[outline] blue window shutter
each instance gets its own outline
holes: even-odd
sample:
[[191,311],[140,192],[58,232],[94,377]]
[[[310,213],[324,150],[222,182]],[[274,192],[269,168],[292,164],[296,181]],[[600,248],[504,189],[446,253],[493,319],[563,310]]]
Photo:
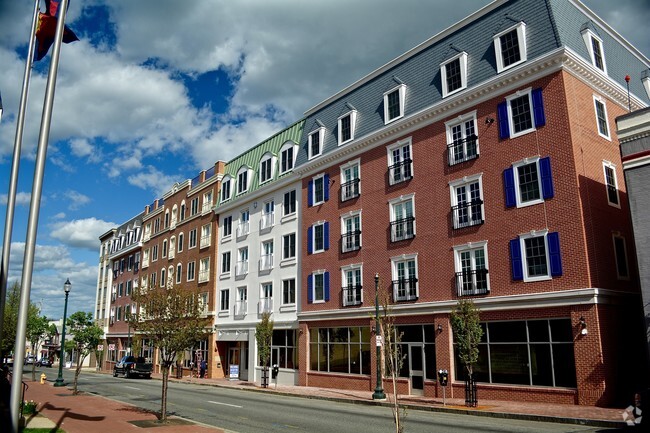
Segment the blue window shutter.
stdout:
[[535,127],[539,127],[544,126],[546,122],[543,104],[542,90],[543,89],[539,88],[532,91],[532,98],[533,108]]
[[540,175],[542,187],[542,193],[544,199],[549,199],[554,197],[554,191],[552,175],[550,161],[550,157],[546,157],[539,160]]
[[328,201],[329,199],[329,174],[325,174],[324,177],[323,183],[324,195],[324,201]]
[[324,276],[324,297],[326,302],[330,300],[330,273],[325,271]]
[[547,234],[547,240],[549,252],[549,258],[550,264],[551,276],[562,276],[562,266],[559,241],[559,236],[558,232],[552,232]]
[[308,248],[308,254],[312,254],[313,250],[313,238],[312,234],[313,232],[313,228],[311,227],[308,228],[307,239],[308,245],[307,250]]
[[308,205],[309,207],[313,206],[313,180],[310,180],[308,183]]
[[512,167],[505,170],[503,174],[504,178],[505,201],[506,207],[512,207],[516,206],[516,193],[514,179],[514,170]]
[[510,249],[512,269],[512,277],[515,281],[519,280],[523,280],[523,264],[522,260],[521,251],[520,241],[517,237],[516,239],[510,240]]
[[330,246],[329,226],[329,222],[325,222],[324,225],[323,231],[324,235],[324,250],[328,250]]
[[499,128],[499,136],[501,140],[509,138],[510,134],[509,129],[509,123],[507,106],[507,102],[505,101],[498,104],[497,109],[497,113]]
[[307,297],[308,303],[313,303],[313,274],[309,274],[307,279],[308,285],[307,283],[308,290]]

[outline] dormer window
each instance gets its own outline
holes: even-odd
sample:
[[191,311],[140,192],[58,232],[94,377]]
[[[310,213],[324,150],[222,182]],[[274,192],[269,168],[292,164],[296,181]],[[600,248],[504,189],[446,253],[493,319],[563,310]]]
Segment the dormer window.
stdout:
[[352,110],[341,116],[338,120],[338,144],[341,145],[353,140],[354,136],[355,129],[357,116],[357,110]]
[[309,134],[308,143],[308,158],[310,159],[314,158],[318,156],[322,153],[322,149],[323,145],[325,128],[321,127]]
[[524,22],[520,22],[513,26],[503,31],[494,36],[494,43],[497,67],[497,72],[500,73],[527,60],[527,55],[525,33],[526,26]]
[[606,73],[606,66],[604,53],[603,48],[603,41],[595,32],[588,28],[584,28],[581,32],[592,64],[601,71]]
[[288,141],[283,145],[281,149],[281,153],[280,174],[286,173],[294,168],[294,165],[297,145],[293,141]]
[[237,194],[241,194],[247,191],[249,186],[248,171],[249,171],[247,167],[243,167],[238,171],[237,178]]
[[230,176],[225,176],[221,184],[221,201],[224,202],[230,199],[231,197],[231,182],[232,180]]
[[446,97],[467,87],[467,60],[468,56],[466,52],[463,52],[441,64],[442,97]]
[[273,172],[274,158],[271,153],[266,153],[262,158],[260,164],[260,183],[266,182],[272,179],[274,173]]
[[401,84],[385,93],[384,94],[384,115],[385,125],[404,116],[405,99],[406,85]]

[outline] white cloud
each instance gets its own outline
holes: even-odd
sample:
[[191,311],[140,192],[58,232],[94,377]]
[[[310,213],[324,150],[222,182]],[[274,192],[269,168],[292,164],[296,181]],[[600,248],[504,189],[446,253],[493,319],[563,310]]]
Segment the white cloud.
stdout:
[[87,158],[87,161],[93,163],[101,161],[101,153],[99,148],[91,144],[87,138],[77,138],[69,141],[69,146],[71,151],[73,155],[83,158]]
[[91,217],[91,218],[52,223],[49,227],[51,228],[50,237],[59,241],[68,246],[87,249],[94,251],[98,251],[100,243],[99,236],[115,226],[116,223],[108,222]]
[[[18,206],[29,206],[31,198],[31,193],[25,192],[16,192],[15,203]],[[6,205],[8,201],[8,194],[0,194],[0,204]]]
[[170,176],[166,175],[152,166],[148,166],[146,169],[128,177],[128,181],[129,183],[142,189],[151,189],[155,191],[158,198],[170,189],[173,184],[183,180],[177,176]]

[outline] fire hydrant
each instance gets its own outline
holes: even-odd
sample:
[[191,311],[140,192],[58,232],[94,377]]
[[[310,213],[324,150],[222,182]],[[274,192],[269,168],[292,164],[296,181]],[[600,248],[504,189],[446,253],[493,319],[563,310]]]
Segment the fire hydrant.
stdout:
[[40,377],[40,384],[45,384],[45,382],[47,378],[45,373],[42,373]]

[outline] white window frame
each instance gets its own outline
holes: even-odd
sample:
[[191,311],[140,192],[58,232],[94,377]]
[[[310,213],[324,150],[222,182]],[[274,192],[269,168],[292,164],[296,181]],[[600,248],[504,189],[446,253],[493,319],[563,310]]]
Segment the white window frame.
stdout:
[[[325,202],[325,188],[329,187],[325,183],[325,173],[320,173],[322,174],[317,175],[312,178],[312,186],[313,184],[312,193],[312,202],[313,206],[321,204]],[[323,184],[322,191],[322,199],[318,200],[316,195],[317,193],[316,182],[320,180]]]
[[[224,242],[229,241],[232,237],[233,226],[232,219],[232,215],[228,215],[223,217],[222,222],[222,232],[221,241]],[[228,234],[225,234],[225,230],[227,226],[226,221],[228,218],[229,220],[229,230]]]
[[392,171],[389,172],[389,184],[392,185],[408,181],[414,177],[413,150],[411,137],[400,140],[386,147],[387,151],[387,159],[389,171],[395,163],[393,156],[393,150],[399,148],[400,150],[400,159],[403,153],[402,149],[407,146],[409,147],[410,163],[410,177],[407,178],[404,173],[404,165],[400,168],[400,172],[401,180],[395,180]]
[[[237,235],[238,238],[246,236],[250,233],[250,211],[248,208],[240,211],[240,215],[238,220]],[[247,215],[247,220],[244,220],[242,216]]]
[[[273,304],[274,298],[274,289],[272,281],[268,281],[260,283],[260,298],[258,309],[258,313],[268,312],[272,313],[274,308]],[[267,295],[270,290],[270,296]]]
[[[510,138],[514,138],[536,131],[536,126],[534,116],[534,108],[532,98],[532,88],[528,88],[519,90],[515,93],[506,97],[508,118],[509,128],[510,134]],[[511,105],[512,100],[517,99],[527,95],[529,104],[529,112],[531,127],[527,129],[515,132],[515,128],[514,124],[513,113]]]
[[[318,270],[311,273],[312,280],[312,303],[316,304],[317,303],[325,303],[325,276],[326,270]],[[316,277],[317,275],[321,276],[323,284],[322,289],[322,299],[316,299]]]
[[[297,199],[298,195],[295,189],[283,192],[282,213],[282,217],[283,221],[286,217],[295,217],[297,212]],[[293,212],[285,213],[285,210],[289,202],[287,198],[291,199],[292,192],[293,194],[293,200],[292,204],[289,204],[289,209],[293,208]]]
[[275,204],[274,199],[270,199],[263,202],[262,207],[260,218],[260,231],[265,230],[272,228],[275,224]]
[[211,212],[214,202],[213,190],[211,189],[210,189],[203,194],[202,205],[202,214],[205,214]]
[[199,260],[199,277],[198,281],[199,283],[208,282],[210,278],[210,257],[204,257]]
[[[358,111],[356,110],[351,110],[339,117],[337,122],[338,126],[337,133],[337,137],[338,145],[340,146],[344,144],[348,143],[354,140],[355,136],[356,123],[357,119]],[[342,132],[342,125],[343,119],[348,117],[350,118],[350,138],[346,140],[343,140]]]
[[232,193],[232,183],[233,179],[230,175],[226,175],[222,181],[221,186],[222,186],[221,191],[221,202],[225,202],[231,199]]
[[[467,87],[467,64],[468,54],[464,51],[447,60],[440,64],[442,91],[442,98],[452,95],[463,90]],[[458,59],[459,62],[461,78],[461,85],[459,88],[449,91],[447,84],[447,66]]]
[[[388,201],[389,207],[390,218],[391,228],[391,242],[399,242],[404,240],[413,239],[416,235],[416,221],[415,193],[410,194],[402,195]],[[395,206],[401,204],[406,203],[411,201],[413,214],[412,216],[414,219],[412,223],[413,225],[413,233],[412,237],[402,237],[398,239],[393,235],[393,227],[392,223],[397,221],[396,217]]]
[[[275,157],[270,152],[266,152],[262,157],[259,164],[260,176],[259,175],[260,181],[260,185],[267,182],[273,180],[275,173]],[[265,163],[270,165],[270,174],[268,178],[265,177],[265,172],[264,167]]]
[[[363,265],[360,263],[356,264],[352,264],[341,267],[342,304],[345,306],[358,305],[363,304]],[[348,301],[345,295],[344,288],[350,288],[347,284],[347,273],[357,271],[355,270],[360,270],[359,280],[354,287],[360,287],[360,302],[354,302],[356,301],[348,302]]]
[[[282,251],[281,255],[282,259],[282,262],[295,262],[297,258],[297,251],[298,247],[297,242],[297,233],[295,232],[290,232],[292,233],[287,233],[283,235],[282,236],[282,246],[281,244]],[[293,256],[285,256],[285,239],[290,238],[293,234],[294,240],[294,247]]]
[[[399,256],[391,257],[391,281],[395,281],[398,280],[398,264],[404,262],[414,261],[415,265],[416,293],[415,297],[419,300],[419,278],[418,257],[418,253],[412,254],[403,254]],[[395,294],[393,294],[393,299],[400,302],[405,301],[413,300],[414,299],[407,296],[406,299],[401,299],[397,300]]]
[[259,271],[262,272],[267,272],[273,269],[274,265],[275,246],[274,239],[268,239],[261,242],[260,248]]
[[207,223],[209,224],[204,225],[201,227],[201,231],[200,248],[205,248],[210,246],[211,244],[212,231],[211,228],[211,223]]
[[[296,278],[286,278],[281,280],[281,287],[282,291],[281,296],[281,300],[282,306],[294,306],[296,305],[297,293],[297,283]],[[284,286],[286,281],[293,281],[293,294],[294,302],[287,302],[287,299],[285,299],[285,295]]]
[[[360,159],[355,159],[344,164],[340,166],[341,192],[341,201],[346,201],[357,197],[361,195],[361,168]],[[347,188],[353,192],[347,194],[349,195],[345,195],[346,190],[342,186],[354,180],[358,180],[357,191],[356,195],[353,194],[354,190],[353,191],[354,187]],[[357,170],[358,177],[355,179],[348,179],[345,171],[356,166]]]
[[[474,159],[480,155],[480,151],[477,124],[477,112],[475,109],[474,111],[460,115],[453,119],[445,122],[448,151],[449,153],[448,159],[449,165],[454,165],[472,159]],[[448,146],[454,142],[453,128],[460,125],[461,129],[463,146],[463,151],[464,159],[456,161],[455,154],[453,154],[454,158],[452,160],[452,154],[453,150]],[[469,122],[473,122],[474,133],[476,136],[476,157],[468,158],[467,155],[467,141],[468,137],[465,125]]]
[[[468,176],[449,182],[450,192],[450,201],[452,209],[453,228],[455,229],[473,226],[480,224],[485,221],[484,196],[482,181],[482,173],[479,174]],[[458,187],[466,186],[466,194],[469,199],[470,193],[469,185],[478,182],[479,192],[479,198],[482,202],[480,206],[481,210],[481,222],[474,222],[472,219],[472,212],[471,205],[468,209],[469,218],[467,224],[460,227],[460,224],[456,220],[456,216],[453,212],[454,207],[458,206],[458,197],[456,191]]]
[[[321,127],[309,133],[308,140],[308,159],[312,159],[317,157],[321,155],[323,151],[323,147],[324,143],[323,144],[325,133],[325,127]],[[312,137],[316,134],[318,134],[319,140],[319,153],[315,155],[312,151]]]
[[227,313],[226,315],[228,315],[230,310],[230,289],[228,288],[223,288],[225,289],[220,289],[219,294],[219,310],[220,316],[224,315],[223,313]]
[[[235,274],[236,277],[247,275],[249,271],[250,259],[250,252],[248,246],[243,247],[238,249],[237,254],[237,260]],[[244,250],[246,253],[246,260],[242,260]]]
[[[291,141],[288,141],[281,147],[280,152],[280,162],[279,173],[280,175],[288,172],[292,171],[295,165],[295,162],[298,149],[298,145]],[[283,170],[282,164],[284,160],[284,154],[289,151],[290,149],[292,153],[292,162],[291,166]]]
[[181,231],[178,236],[178,241],[177,252],[179,253],[183,251],[184,235],[183,231],[182,233]]
[[[399,84],[383,94],[384,110],[384,123],[388,124],[401,118],[404,117],[405,112],[405,108],[406,84]],[[389,118],[389,112],[388,101],[389,95],[390,95],[397,90],[399,97],[399,114],[393,118]]]
[[[612,240],[613,244],[615,265],[617,277],[620,280],[626,281],[630,280],[630,271],[629,260],[627,252],[627,246],[625,237],[616,232],[612,234]],[[628,275],[621,275],[619,271],[618,262],[618,255],[616,247],[616,239],[621,239],[623,243],[623,247],[625,255],[625,261]]]
[[[505,71],[525,62],[527,59],[526,26],[524,22],[520,22],[498,33],[493,37],[495,52],[497,70],[497,74]],[[501,50],[501,43],[500,38],[514,30],[516,30],[519,48],[520,60],[504,67],[503,60],[503,54]]]
[[247,313],[247,305],[248,297],[247,286],[240,286],[236,288],[234,308],[234,315],[237,317],[244,317]]
[[[610,141],[611,141],[611,129],[609,124],[609,120],[607,110],[607,106],[605,98],[604,98],[599,95],[593,95],[594,105],[594,110],[598,135]],[[605,118],[605,123],[607,130],[607,134],[603,134],[600,127],[600,123],[598,115],[598,103],[602,106]]]
[[[196,265],[195,261],[188,262],[188,263],[186,271],[186,281],[194,281],[196,277]],[[190,270],[191,272],[191,279],[190,277]]]
[[[197,247],[197,229],[195,228],[188,232],[188,250],[192,249]],[[192,243],[192,238],[194,241],[194,243]]]
[[[530,206],[545,202],[544,201],[541,177],[539,162],[540,158],[539,156],[534,156],[532,157],[525,158],[512,164],[516,201],[516,207],[519,208]],[[537,166],[537,176],[539,195],[540,195],[539,199],[522,202],[521,194],[518,171],[518,168],[525,165],[534,164]]]
[[[341,215],[340,219],[342,240],[341,238],[341,252],[344,253],[360,250],[362,246],[362,210],[354,210],[356,211],[351,211],[345,214]],[[347,228],[347,220],[353,219],[358,216],[358,225],[357,229],[359,232],[359,241],[358,248],[350,249],[346,249],[346,243],[343,237],[349,234]]]
[[[551,280],[552,279],[550,263],[550,259],[547,234],[548,236],[548,232],[547,228],[542,230],[532,231],[528,233],[520,234],[519,237],[522,264],[523,278],[523,282],[530,282]],[[528,275],[528,270],[526,252],[525,239],[534,238],[536,237],[544,237],[546,263],[547,271],[547,275],[533,276],[532,277]]]
[[175,277],[176,284],[180,284],[182,281],[182,264],[180,263],[179,262],[176,266],[176,279]]
[[[225,278],[230,276],[232,271],[232,252],[230,251],[226,251],[221,253],[219,266],[220,274],[221,277]],[[226,255],[228,255],[228,269],[224,271],[224,267],[225,259]]]
[[[621,209],[620,201],[620,197],[617,177],[616,170],[616,166],[609,161],[603,160],[603,171],[604,181],[606,188],[607,200],[609,205]],[[616,196],[617,200],[616,203],[610,201],[609,190],[610,187],[614,187],[616,191]],[[611,169],[614,184],[610,186],[607,180],[607,169]]]
[[[607,67],[605,55],[604,51],[603,40],[598,36],[590,29],[586,27],[581,33],[586,46],[591,64],[598,70],[603,73],[607,74]],[[593,40],[595,40],[598,42],[600,50],[600,55],[602,62],[602,68],[598,67],[596,61],[596,56],[594,50],[593,44]]]
[[[250,170],[247,166],[243,166],[238,170],[237,175],[236,184],[237,188],[236,195],[240,195],[248,191],[250,187],[251,179]],[[240,179],[245,175],[246,177],[245,188],[240,188],[242,183]]]
[[[461,245],[453,246],[454,254],[454,264],[456,273],[462,272],[461,254],[468,251],[472,252],[471,257],[471,271],[477,271],[474,252],[473,251],[481,249],[484,250],[485,268],[488,272],[489,270],[488,251],[488,241],[480,241],[478,242],[471,242]],[[472,293],[462,292],[461,294],[462,289],[458,288],[458,296],[470,296],[476,294],[485,294],[483,293]],[[490,292],[490,281],[489,272],[486,274],[487,292]]]
[[[322,252],[326,251],[325,246],[325,222],[327,221],[317,221],[319,222],[315,222],[312,226],[312,254],[322,253]],[[322,229],[323,237],[323,242],[322,240],[323,248],[321,249],[316,249],[316,227],[319,227],[317,226],[322,226],[323,230]]]

